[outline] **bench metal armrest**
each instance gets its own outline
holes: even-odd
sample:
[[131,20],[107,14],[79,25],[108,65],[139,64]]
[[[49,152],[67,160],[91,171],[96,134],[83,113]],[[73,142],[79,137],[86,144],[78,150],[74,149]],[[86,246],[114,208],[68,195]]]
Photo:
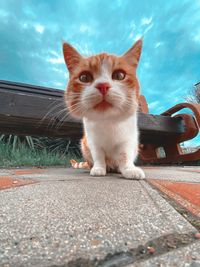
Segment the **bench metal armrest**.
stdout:
[[[191,152],[184,154],[181,147],[180,148],[180,143],[185,141],[190,140],[196,136],[197,136],[200,130],[200,104],[190,103],[180,103],[160,114],[162,116],[169,116],[175,118],[179,117],[183,119],[185,131],[176,137],[166,141],[164,140],[162,145],[150,144],[146,145],[141,149],[140,154],[141,159],[146,162],[153,163],[170,163],[191,161],[200,160],[200,147],[195,152]],[[184,108],[190,109],[193,113],[193,115],[187,114],[186,113],[173,115]],[[162,157],[159,156],[158,150],[161,146],[165,155]]]

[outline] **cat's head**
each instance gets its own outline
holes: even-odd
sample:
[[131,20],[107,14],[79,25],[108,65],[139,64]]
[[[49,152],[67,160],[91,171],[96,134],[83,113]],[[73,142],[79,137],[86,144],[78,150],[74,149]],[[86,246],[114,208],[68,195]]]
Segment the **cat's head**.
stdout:
[[139,83],[136,75],[136,71],[140,57],[142,48],[142,40],[138,40],[123,56],[117,56],[103,53],[86,58],[79,54],[70,44],[66,43],[63,44],[63,51],[66,64],[69,71],[69,81],[65,96],[66,103],[71,114],[76,117],[82,118],[84,117],[96,120],[101,119],[106,119],[121,118],[129,116],[136,112],[137,110],[139,98]]

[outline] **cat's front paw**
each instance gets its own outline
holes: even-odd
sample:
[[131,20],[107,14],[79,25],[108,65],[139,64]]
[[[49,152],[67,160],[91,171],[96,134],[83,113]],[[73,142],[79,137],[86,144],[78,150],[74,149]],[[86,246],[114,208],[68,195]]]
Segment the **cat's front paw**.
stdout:
[[102,167],[93,167],[90,172],[90,175],[95,176],[105,176],[106,174],[106,169]]
[[121,171],[123,177],[129,179],[143,179],[145,178],[145,174],[142,169],[134,166],[133,167],[125,168]]

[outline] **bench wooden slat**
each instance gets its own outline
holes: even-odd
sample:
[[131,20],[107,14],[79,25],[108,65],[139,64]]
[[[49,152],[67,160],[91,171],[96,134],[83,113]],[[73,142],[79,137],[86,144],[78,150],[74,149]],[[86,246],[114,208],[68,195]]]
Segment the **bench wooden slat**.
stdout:
[[[82,126],[80,122],[69,116],[65,118],[67,111],[60,112],[66,108],[63,98],[64,91],[60,90],[42,87],[41,88],[17,83],[12,83],[5,81],[0,81],[0,133],[24,135],[44,136],[61,137],[80,138],[82,135]],[[155,143],[161,143],[167,139],[165,138],[175,138],[185,131],[184,123],[181,118],[172,118],[170,117],[139,113],[139,119],[138,123],[139,125],[141,142],[144,143],[154,140]]]
[[0,80],[0,90],[3,89],[7,89],[10,91],[20,92],[24,93],[37,94],[46,95],[56,97],[62,97],[63,95],[63,91],[57,89],[40,86],[36,86],[27,84],[10,82],[11,81],[6,81]]

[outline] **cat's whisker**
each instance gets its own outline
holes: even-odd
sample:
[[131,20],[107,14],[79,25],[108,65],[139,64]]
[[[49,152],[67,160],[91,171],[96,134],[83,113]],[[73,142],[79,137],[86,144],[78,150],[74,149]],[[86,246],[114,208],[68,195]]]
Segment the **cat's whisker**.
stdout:
[[57,120],[60,121],[59,117],[63,114],[61,113],[65,113],[65,110],[62,110],[58,112],[60,114],[55,114],[55,115],[50,121],[48,125],[48,127],[49,127],[53,128],[54,126],[55,124],[56,126]]
[[80,112],[82,113],[81,107],[79,106],[77,105],[79,104],[74,104],[71,108],[71,110],[69,112],[65,113],[56,125],[56,128],[60,128],[68,117],[70,116],[72,112],[77,112],[77,110],[80,114]]
[[[49,123],[48,126],[48,127],[52,126],[50,127],[54,127],[55,124],[57,119],[60,121],[60,116],[64,113],[65,115],[67,111],[68,114],[69,112],[67,107],[64,107],[64,108],[60,110],[60,106],[61,107],[65,105],[65,103],[60,103],[54,107],[54,110],[52,108],[51,112],[52,112],[54,111],[55,113],[53,117],[51,118]],[[59,109],[56,113],[55,110],[56,109],[59,108]],[[51,123],[52,121],[52,125]]]
[[60,102],[62,103],[59,103],[51,108],[44,116],[41,121],[42,123],[49,115],[50,117],[51,113],[55,112],[55,110],[65,105],[64,102]]
[[67,108],[64,109],[58,112],[54,118],[54,123],[52,125],[53,128],[54,124],[55,122],[56,124],[56,120],[60,121],[61,117],[62,119],[63,114],[69,113],[68,111],[67,113]]
[[[54,122],[57,112],[61,112],[60,111],[60,107],[65,106],[65,104],[66,103],[62,102],[60,103],[59,103],[51,108],[43,117],[40,122],[40,124],[44,123],[44,122],[48,117],[49,121],[47,127],[49,127],[49,125],[50,125],[53,120]],[[59,109],[58,111],[55,110]]]

